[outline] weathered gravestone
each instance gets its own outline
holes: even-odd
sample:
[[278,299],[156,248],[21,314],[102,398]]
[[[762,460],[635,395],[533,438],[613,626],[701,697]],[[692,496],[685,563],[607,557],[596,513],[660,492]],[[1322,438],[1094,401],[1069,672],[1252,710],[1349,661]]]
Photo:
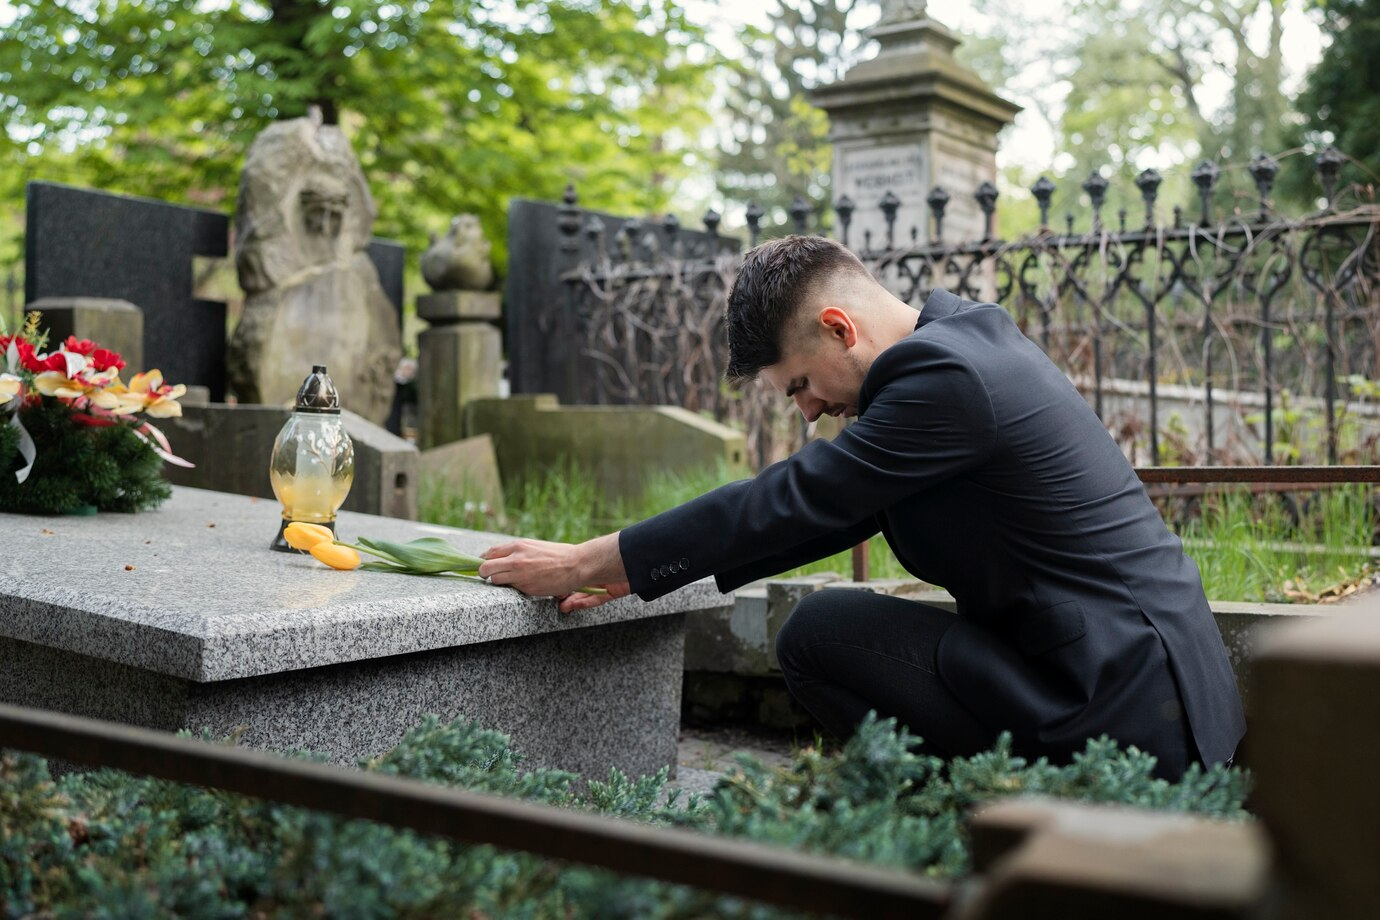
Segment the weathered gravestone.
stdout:
[[[880,46],[875,56],[852,67],[841,81],[812,90],[809,100],[828,113],[834,150],[833,187],[836,196],[850,198],[856,206],[847,242],[855,248],[863,248],[869,236],[871,249],[910,245],[912,228],[919,243],[932,242],[926,197],[938,185],[950,196],[944,219],[944,236],[951,240],[978,240],[984,236],[984,217],[974,196],[983,182],[995,182],[997,134],[1021,109],[997,95],[972,71],[956,61],[952,51],[961,41],[941,24],[929,18],[924,0],[883,0],[881,19],[868,33]],[[894,233],[889,239],[886,220],[879,204],[888,193],[896,200]]]
[[374,423],[383,423],[389,415],[394,395],[393,375],[401,354],[400,330],[377,271],[366,252],[376,211],[365,178],[346,138],[337,126],[322,124],[314,117],[276,123],[261,133],[249,150],[241,183],[236,220],[238,233],[236,261],[241,286],[249,296],[228,350],[228,382],[242,401],[273,404],[289,402],[302,381],[303,369],[317,363],[329,365],[344,404]]
[[463,408],[472,399],[498,396],[501,372],[502,338],[495,323],[501,315],[499,293],[487,290],[493,280],[489,244],[475,215],[463,214],[455,218],[446,237],[435,239],[421,260],[423,275],[434,292],[417,298],[417,315],[430,324],[418,337],[419,377],[420,446],[427,448],[456,441],[465,436]]

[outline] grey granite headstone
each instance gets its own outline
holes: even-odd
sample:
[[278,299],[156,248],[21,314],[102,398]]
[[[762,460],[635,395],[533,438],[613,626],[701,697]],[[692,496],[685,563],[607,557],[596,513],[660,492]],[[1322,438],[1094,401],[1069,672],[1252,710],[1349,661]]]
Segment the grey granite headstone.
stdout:
[[[259,747],[317,749],[344,763],[387,750],[427,711],[450,719],[463,714],[510,734],[532,762],[602,776],[614,765],[636,776],[675,763],[685,612],[727,602],[707,579],[648,603],[629,597],[573,614],[559,614],[556,603],[471,579],[330,570],[306,555],[273,553],[267,547],[280,519],[276,502],[179,487],[159,510],[133,515],[34,517],[0,514],[6,547],[0,563],[0,700],[166,729],[207,727],[219,735],[247,725],[243,743]],[[337,522],[340,537],[402,540],[438,535],[475,554],[505,537],[344,512]],[[81,578],[73,580],[73,560],[80,560]]]
[[206,386],[215,400],[224,399],[226,304],[194,297],[193,258],[226,256],[228,251],[229,218],[219,212],[43,182],[30,182],[27,189],[25,296],[27,303],[50,297],[96,297],[126,300],[144,311],[143,354],[146,367],[158,367],[169,382]]

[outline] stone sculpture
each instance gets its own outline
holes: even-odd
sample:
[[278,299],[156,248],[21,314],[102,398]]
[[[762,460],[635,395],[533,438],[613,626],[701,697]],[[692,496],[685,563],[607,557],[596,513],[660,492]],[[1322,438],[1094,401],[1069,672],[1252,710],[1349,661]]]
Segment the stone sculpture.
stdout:
[[877,25],[888,25],[906,22],[921,21],[927,19],[927,0],[881,0],[882,11]]
[[464,290],[479,291],[487,290],[492,283],[491,245],[484,236],[479,219],[474,214],[462,214],[454,218],[446,236],[438,240],[433,233],[430,248],[422,255],[421,268],[424,278],[434,291]]
[[291,403],[305,371],[315,364],[327,364],[340,393],[342,405],[375,423],[382,423],[390,411],[394,388],[393,375],[402,351],[397,311],[388,299],[366,251],[376,211],[364,175],[342,131],[312,116],[277,123],[260,134],[249,150],[241,182],[236,219],[238,276],[247,297],[243,315],[228,346],[227,381],[241,403]]

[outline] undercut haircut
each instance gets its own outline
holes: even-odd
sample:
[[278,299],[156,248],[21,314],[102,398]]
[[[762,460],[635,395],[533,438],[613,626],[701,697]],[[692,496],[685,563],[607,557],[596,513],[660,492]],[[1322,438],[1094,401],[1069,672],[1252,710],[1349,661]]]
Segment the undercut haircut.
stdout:
[[762,243],[747,253],[730,292],[724,317],[730,354],[724,377],[736,384],[746,383],[757,377],[760,371],[781,361],[784,344],[794,320],[814,288],[841,273],[856,274],[873,282],[870,272],[854,254],[838,242],[817,236],[792,235]]

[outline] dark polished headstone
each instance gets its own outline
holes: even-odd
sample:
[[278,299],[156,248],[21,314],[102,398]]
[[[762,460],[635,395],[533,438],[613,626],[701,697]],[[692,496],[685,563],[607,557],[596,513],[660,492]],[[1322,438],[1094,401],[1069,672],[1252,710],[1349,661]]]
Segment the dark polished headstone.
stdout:
[[376,237],[370,243],[367,249],[367,254],[378,272],[382,288],[397,312],[400,328],[402,323],[402,312],[404,300],[403,285],[406,249],[401,243]]
[[208,387],[212,399],[223,400],[225,384],[226,303],[194,297],[193,257],[224,257],[228,250],[229,217],[219,212],[44,182],[30,182],[27,189],[25,298],[27,303],[46,297],[98,297],[126,300],[144,311],[144,365],[159,368],[169,381]]

